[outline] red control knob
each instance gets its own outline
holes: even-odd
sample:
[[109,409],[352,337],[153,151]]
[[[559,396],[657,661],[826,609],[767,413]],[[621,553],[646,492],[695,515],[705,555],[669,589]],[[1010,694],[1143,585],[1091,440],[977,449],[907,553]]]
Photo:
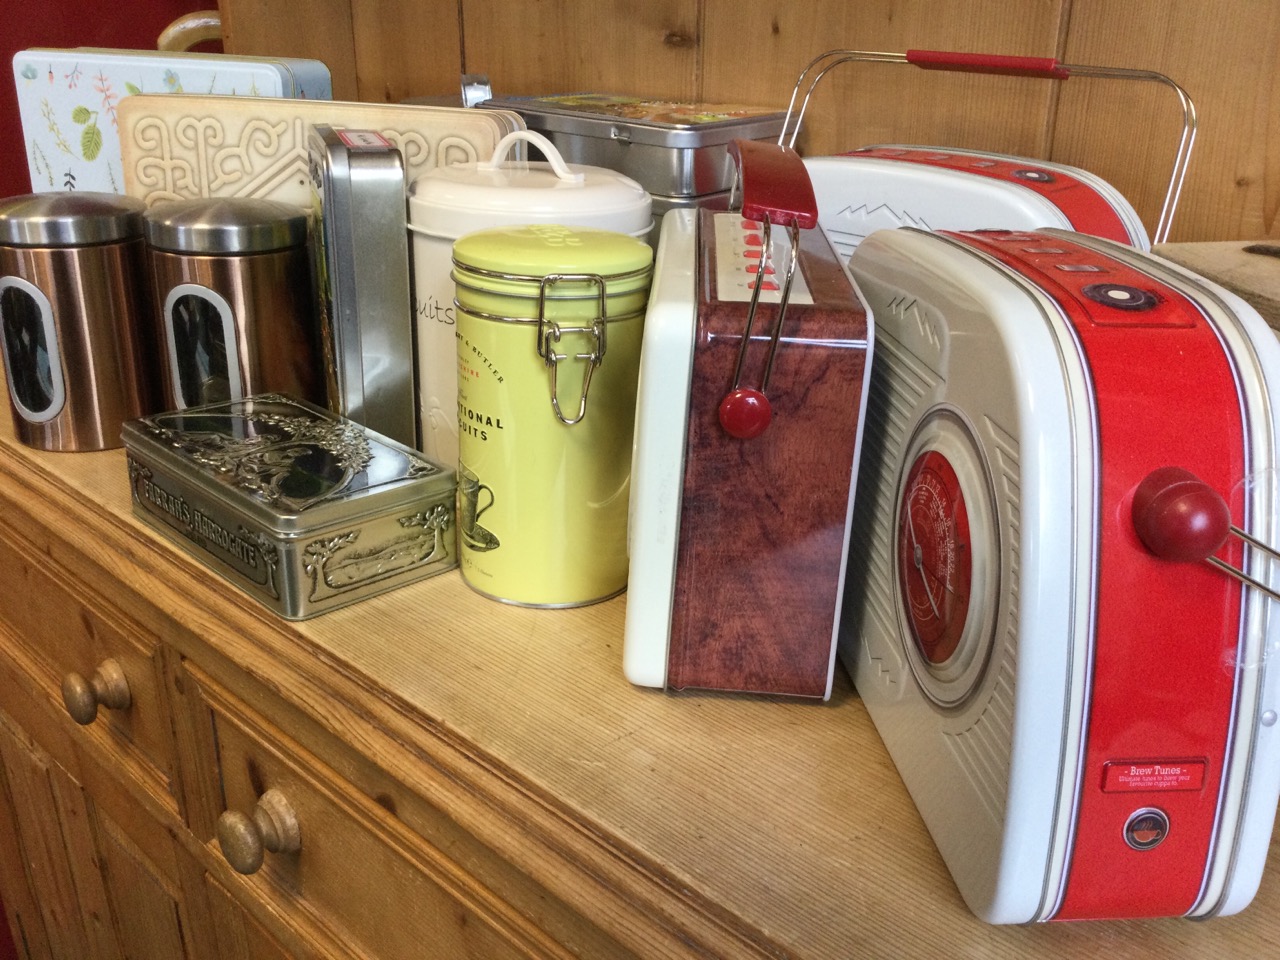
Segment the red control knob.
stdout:
[[750,388],[734,388],[722,401],[718,409],[719,421],[726,432],[739,439],[751,439],[763,433],[771,421],[772,412],[770,403],[761,391]]
[[1132,506],[1132,520],[1139,538],[1149,551],[1160,558],[1175,561],[1200,561],[1215,553],[1227,538],[1231,528],[1230,512],[1223,498],[1206,483],[1186,469],[1171,466],[1153,470],[1135,489]]

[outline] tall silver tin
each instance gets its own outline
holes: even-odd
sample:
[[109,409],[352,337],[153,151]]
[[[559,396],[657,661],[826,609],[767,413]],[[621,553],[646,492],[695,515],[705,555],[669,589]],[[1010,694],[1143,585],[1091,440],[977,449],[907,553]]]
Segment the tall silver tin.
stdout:
[[326,125],[315,125],[309,138],[309,165],[317,229],[315,249],[330,404],[340,414],[407,445],[419,448],[420,440],[415,382],[415,350],[410,278],[405,170],[400,152],[379,133],[363,130],[336,130]]

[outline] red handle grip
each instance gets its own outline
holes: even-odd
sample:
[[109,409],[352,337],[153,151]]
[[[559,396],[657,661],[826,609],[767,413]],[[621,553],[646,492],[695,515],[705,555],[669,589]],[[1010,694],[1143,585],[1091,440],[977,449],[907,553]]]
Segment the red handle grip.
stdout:
[[923,69],[1057,79],[1068,79],[1071,71],[1054,58],[1048,58],[919,50],[908,50],[905,55],[907,61]]
[[1154,470],[1138,484],[1132,500],[1132,520],[1139,538],[1149,551],[1162,559],[1178,561],[1201,561],[1216,552],[1230,533],[1231,521],[1228,505],[1210,486],[1186,469],[1170,466]]
[[738,178],[742,196],[742,215],[750,219],[761,219],[767,215],[772,223],[788,226],[795,224],[802,229],[812,229],[818,222],[817,204],[809,174],[799,154],[793,149],[779,144],[753,140],[735,140],[730,143],[730,153],[738,167]]

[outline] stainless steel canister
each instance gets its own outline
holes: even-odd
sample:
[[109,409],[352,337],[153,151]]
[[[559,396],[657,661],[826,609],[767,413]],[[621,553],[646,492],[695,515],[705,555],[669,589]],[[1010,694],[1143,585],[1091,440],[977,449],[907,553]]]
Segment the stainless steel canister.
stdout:
[[165,408],[174,409],[244,398],[255,393],[280,392],[326,406],[322,359],[308,248],[308,214],[299,208],[267,200],[247,198],[218,198],[156,204],[144,214],[162,356],[160,366]]
[[639,356],[652,264],[652,249],[642,240],[609,231],[551,225],[530,225],[477,231],[454,243],[457,320],[459,456],[458,477],[459,558],[465,582],[482,594],[517,604],[560,607],[590,603],[620,593],[627,581],[626,521]]
[[146,332],[149,327],[141,201],[112,194],[85,193],[40,193],[0,201],[0,323],[3,327],[3,358],[16,434],[23,443],[43,449],[61,451],[102,450],[121,446],[120,431],[125,421],[154,411],[158,395],[148,377],[153,349]]

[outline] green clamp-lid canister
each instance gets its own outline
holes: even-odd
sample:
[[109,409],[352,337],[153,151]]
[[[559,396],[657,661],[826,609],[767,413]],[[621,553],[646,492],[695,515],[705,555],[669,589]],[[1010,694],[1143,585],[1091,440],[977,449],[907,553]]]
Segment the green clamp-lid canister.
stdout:
[[632,438],[640,347],[652,267],[652,249],[641,240],[611,231],[548,225],[486,229],[461,237],[453,246],[457,315],[459,448],[459,528],[461,569],[468,584],[488,597],[534,606],[574,606],[602,600],[624,590],[627,577],[626,530]]

